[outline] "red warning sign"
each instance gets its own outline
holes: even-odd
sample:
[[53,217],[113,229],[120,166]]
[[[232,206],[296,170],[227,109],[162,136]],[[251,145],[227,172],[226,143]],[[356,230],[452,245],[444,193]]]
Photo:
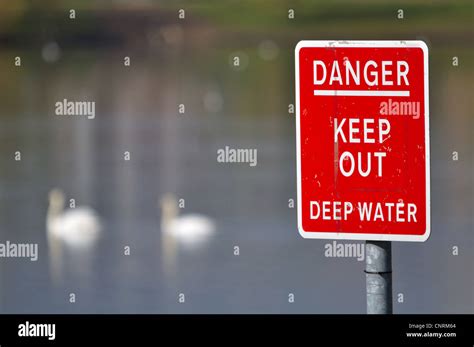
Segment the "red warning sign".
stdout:
[[306,238],[377,240],[408,241],[425,241],[430,235],[430,197],[428,73],[428,48],[423,41],[300,41],[295,50],[296,84],[297,172],[298,206],[298,228],[301,235]]

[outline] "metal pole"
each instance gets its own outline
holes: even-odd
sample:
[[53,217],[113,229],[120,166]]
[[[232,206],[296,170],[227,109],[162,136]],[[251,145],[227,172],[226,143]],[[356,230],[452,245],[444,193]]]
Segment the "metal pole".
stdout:
[[366,281],[367,303],[367,314],[392,314],[393,310],[392,303],[392,280],[391,241],[366,241]]

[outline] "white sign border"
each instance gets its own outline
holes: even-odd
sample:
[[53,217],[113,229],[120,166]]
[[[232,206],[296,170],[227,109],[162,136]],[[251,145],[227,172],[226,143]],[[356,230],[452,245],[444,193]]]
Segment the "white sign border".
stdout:
[[[390,241],[400,241],[423,242],[429,238],[431,231],[430,217],[431,213],[430,204],[430,154],[429,131],[429,82],[428,47],[424,41],[419,40],[397,41],[337,41],[303,40],[298,42],[295,48],[295,86],[296,98],[295,102],[296,110],[296,136],[297,158],[297,207],[298,229],[299,233],[303,238],[310,239],[328,239]],[[425,165],[426,185],[426,229],[424,235],[386,234],[339,233],[337,232],[308,232],[304,230],[302,226],[301,187],[300,125],[300,111],[299,50],[304,47],[362,47],[399,48],[397,47],[422,48],[424,57],[424,98],[425,120],[425,157],[426,161]]]

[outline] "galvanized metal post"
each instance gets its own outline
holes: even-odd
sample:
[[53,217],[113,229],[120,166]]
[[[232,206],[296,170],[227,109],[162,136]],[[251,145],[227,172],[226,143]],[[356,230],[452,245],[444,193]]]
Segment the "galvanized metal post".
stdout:
[[367,304],[367,314],[392,314],[393,310],[392,301],[392,280],[391,241],[366,241],[366,282]]

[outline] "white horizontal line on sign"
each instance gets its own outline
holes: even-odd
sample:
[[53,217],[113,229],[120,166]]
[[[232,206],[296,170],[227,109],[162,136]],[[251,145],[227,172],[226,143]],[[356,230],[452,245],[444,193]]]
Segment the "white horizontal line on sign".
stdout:
[[409,97],[411,92],[407,91],[389,91],[373,90],[375,91],[367,90],[314,90],[314,96],[337,96],[335,95],[343,96],[398,96]]

